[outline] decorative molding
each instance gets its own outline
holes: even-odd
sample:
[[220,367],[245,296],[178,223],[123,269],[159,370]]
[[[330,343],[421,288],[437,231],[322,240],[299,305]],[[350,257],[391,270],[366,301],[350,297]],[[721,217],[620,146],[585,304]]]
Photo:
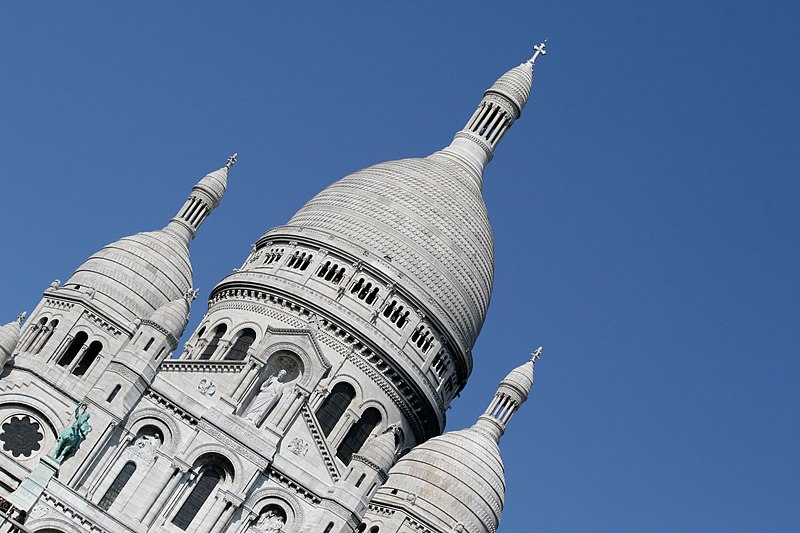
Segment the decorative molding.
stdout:
[[302,484],[294,480],[283,473],[270,466],[267,471],[268,477],[279,484],[289,489],[307,501],[315,505],[319,505],[322,500],[319,496],[309,490]]
[[190,372],[213,373],[240,373],[246,365],[246,361],[210,360],[196,360],[166,359],[159,366],[159,372]]
[[199,419],[192,414],[176,405],[176,404],[162,395],[156,392],[152,389],[148,389],[143,395],[155,403],[174,413],[178,418],[183,420],[191,426],[197,426]]
[[166,338],[170,345],[172,350],[176,349],[178,344],[178,340],[165,328],[160,324],[149,319],[141,319],[139,324],[143,326],[145,325],[151,327],[161,333]]
[[223,416],[216,421],[227,427],[221,429],[207,420],[200,420],[198,424],[198,429],[204,432],[243,458],[254,464],[263,470],[269,465],[270,461],[265,457],[255,451],[249,446],[244,445],[240,441],[233,438],[232,435],[243,440],[249,440],[253,447],[261,451],[266,451],[263,447],[265,443],[261,438],[254,439],[252,434],[245,430]]
[[340,473],[327,445],[327,443],[319,427],[315,417],[305,403],[300,410],[315,443],[321,455],[329,474],[335,482],[340,478]]

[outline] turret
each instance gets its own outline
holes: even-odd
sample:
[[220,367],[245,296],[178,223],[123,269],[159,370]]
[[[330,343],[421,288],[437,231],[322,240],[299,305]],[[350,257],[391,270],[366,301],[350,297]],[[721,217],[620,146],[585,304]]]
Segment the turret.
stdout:
[[190,305],[197,295],[197,290],[190,290],[182,297],[162,305],[147,318],[139,320],[130,342],[126,345],[114,356],[94,390],[104,397],[96,399],[103,401],[116,416],[121,417],[128,413],[154,379],[160,364],[177,346],[189,319]]
[[12,355],[19,341],[21,333],[21,325],[25,317],[25,313],[21,313],[17,320],[0,327],[0,373]]
[[462,130],[458,132],[450,146],[439,152],[460,160],[470,168],[478,182],[482,184],[482,170],[492,158],[496,147],[511,125],[519,118],[531,92],[532,87],[534,66],[538,57],[546,54],[546,41],[534,46],[535,53],[529,60],[510,70],[500,77],[490,88],[485,91],[484,96],[473,115]]
[[[532,355],[531,360],[512,370],[500,384],[491,403],[475,425],[467,429],[450,432],[419,445],[399,461],[391,470],[387,481],[378,490],[371,502],[361,532],[377,525],[382,533],[399,533],[405,531],[406,520],[423,525],[433,531],[476,533],[495,533],[499,524],[503,508],[505,491],[504,468],[499,447],[499,440],[513,415],[526,400],[533,384],[534,365],[541,353],[540,347]],[[395,511],[387,514],[381,510]]]

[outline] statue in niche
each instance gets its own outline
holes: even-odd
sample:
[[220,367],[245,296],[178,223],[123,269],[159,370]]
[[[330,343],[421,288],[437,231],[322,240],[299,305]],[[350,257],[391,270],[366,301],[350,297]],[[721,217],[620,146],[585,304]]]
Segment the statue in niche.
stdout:
[[250,526],[248,533],[284,533],[285,520],[279,513],[272,509],[268,510],[260,516],[257,522]]
[[90,415],[87,411],[87,405],[82,401],[77,404],[74,413],[75,420],[72,425],[64,429],[59,436],[55,450],[48,456],[59,464],[61,464],[76,454],[81,444],[86,438],[91,429],[89,422]]
[[287,374],[286,370],[281,369],[277,374],[274,374],[267,378],[261,386],[258,394],[252,401],[244,414],[244,418],[256,426],[269,411],[273,408],[280,398],[287,384],[281,381]]

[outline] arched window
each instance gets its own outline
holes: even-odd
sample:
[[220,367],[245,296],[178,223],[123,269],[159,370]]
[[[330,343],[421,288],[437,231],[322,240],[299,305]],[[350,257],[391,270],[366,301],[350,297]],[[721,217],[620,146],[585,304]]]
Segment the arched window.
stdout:
[[334,526],[334,522],[330,522],[327,526],[323,533],[331,533],[332,530]]
[[372,526],[374,527],[370,528],[369,533],[378,533],[379,531],[379,526]]
[[103,347],[102,343],[98,341],[93,341],[88,348],[79,362],[73,370],[72,373],[77,376],[83,376],[90,367],[93,364]]
[[344,413],[347,408],[355,397],[355,390],[349,383],[341,382],[335,385],[332,391],[329,395],[323,402],[316,414],[320,424],[323,434],[327,437],[336,425]]
[[148,351],[154,342],[154,337],[151,337],[146,344],[143,349],[144,351]]
[[119,495],[132,476],[136,469],[136,464],[130,461],[124,465],[122,469],[99,502],[98,506],[102,509],[107,511]]
[[244,360],[249,349],[256,339],[256,335],[255,331],[249,328],[246,328],[239,332],[235,342],[228,353],[225,357],[226,360]]
[[187,498],[171,522],[182,530],[186,530],[196,516],[203,505],[212,493],[222,478],[222,474],[214,467],[210,467],[203,472]]
[[369,407],[362,415],[358,422],[352,426],[339,446],[336,456],[346,464],[349,464],[353,454],[357,453],[364,444],[369,436],[381,421],[382,417],[379,411],[373,407]]
[[46,328],[46,334],[45,332],[46,338],[40,343],[38,343],[38,349],[36,350],[36,354],[40,353],[44,347],[49,341],[51,337],[52,337],[59,322],[58,320],[52,320]]
[[224,335],[227,330],[227,326],[224,324],[220,324],[215,328],[212,338],[198,359],[210,359],[216,350],[220,342],[221,337]]
[[67,349],[59,360],[58,365],[65,367],[70,365],[75,357],[88,339],[88,334],[84,332],[78,332],[73,339]]
[[107,403],[111,403],[114,399],[121,389],[121,385],[117,384],[107,398]]

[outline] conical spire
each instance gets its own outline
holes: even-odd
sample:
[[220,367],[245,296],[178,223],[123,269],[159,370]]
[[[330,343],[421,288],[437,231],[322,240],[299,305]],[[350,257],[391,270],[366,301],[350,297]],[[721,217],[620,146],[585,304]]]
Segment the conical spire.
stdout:
[[196,289],[191,289],[182,297],[171,301],[163,305],[154,311],[152,315],[142,323],[154,323],[163,328],[172,336],[169,339],[173,349],[177,346],[177,342],[181,337],[189,320],[191,303],[196,297],[199,291]]
[[202,223],[219,204],[227,188],[228,171],[236,162],[238,154],[234,154],[228,158],[225,165],[219,169],[206,175],[193,187],[189,197],[177,215],[173,218],[165,229],[175,234],[187,242],[193,239]]
[[519,408],[527,399],[533,384],[535,362],[541,357],[542,347],[538,347],[531,355],[531,359],[513,370],[502,380],[492,401],[486,411],[480,417],[474,428],[485,432],[498,441],[504,432],[510,420]]
[[0,368],[2,368],[11,356],[20,338],[21,332],[21,325],[27,314],[23,312],[16,320],[0,327]]
[[535,53],[530,59],[506,72],[484,93],[484,97],[473,115],[462,130],[457,133],[452,143],[441,152],[455,157],[468,164],[480,183],[483,169],[493,156],[494,149],[515,120],[519,118],[530,95],[533,81],[533,73],[534,63],[540,55],[546,55],[545,42],[534,46]]

